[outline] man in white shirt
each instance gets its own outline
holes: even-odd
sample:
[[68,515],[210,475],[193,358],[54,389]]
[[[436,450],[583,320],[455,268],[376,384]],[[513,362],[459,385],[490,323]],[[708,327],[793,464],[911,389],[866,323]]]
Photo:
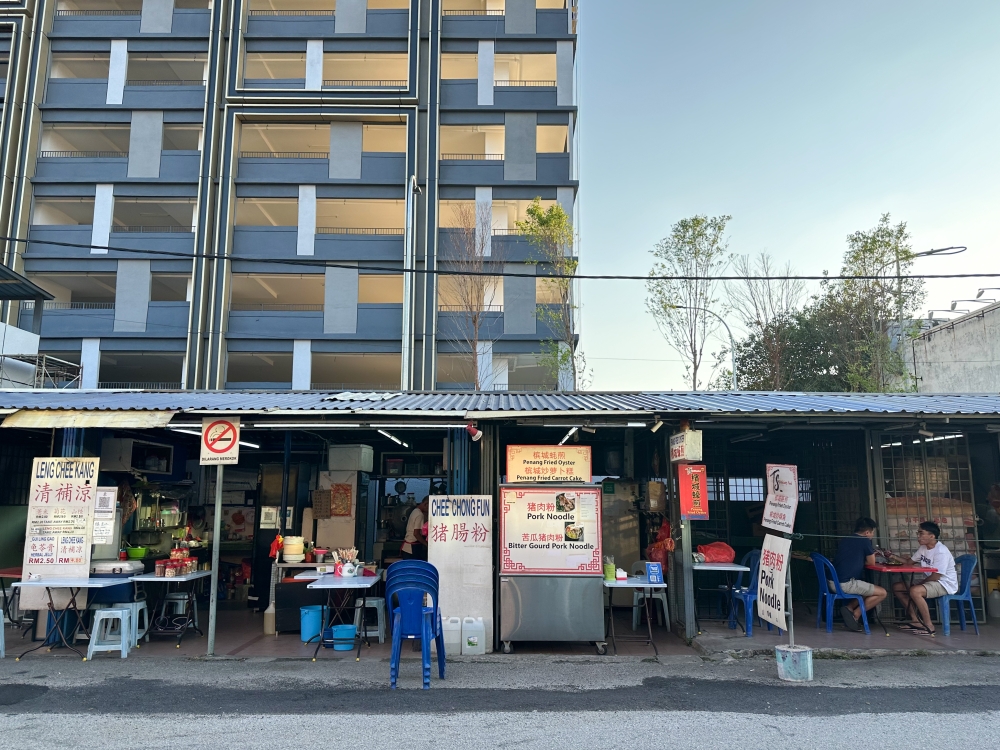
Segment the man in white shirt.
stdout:
[[906,608],[910,616],[910,623],[901,627],[917,634],[934,636],[936,632],[930,614],[927,600],[957,593],[958,585],[954,557],[949,549],[938,541],[940,534],[940,527],[932,522],[920,523],[917,539],[921,546],[914,552],[909,561],[894,555],[893,558],[900,562],[919,562],[921,567],[937,570],[911,586],[898,581],[893,587],[894,595]]
[[423,529],[427,521],[427,514],[429,503],[429,497],[425,497],[414,509],[408,517],[404,540],[401,549],[401,557],[405,559],[414,559],[427,560],[428,549],[426,536]]

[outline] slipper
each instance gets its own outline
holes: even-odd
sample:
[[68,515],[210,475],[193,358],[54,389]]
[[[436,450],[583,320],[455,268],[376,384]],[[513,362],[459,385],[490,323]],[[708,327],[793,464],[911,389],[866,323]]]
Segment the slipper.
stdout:
[[915,629],[911,631],[913,634],[932,637],[936,636],[936,630],[930,630],[926,628],[921,629]]
[[916,631],[927,630],[922,626],[918,626],[911,623],[903,623],[901,624],[897,624],[897,628],[903,631]]

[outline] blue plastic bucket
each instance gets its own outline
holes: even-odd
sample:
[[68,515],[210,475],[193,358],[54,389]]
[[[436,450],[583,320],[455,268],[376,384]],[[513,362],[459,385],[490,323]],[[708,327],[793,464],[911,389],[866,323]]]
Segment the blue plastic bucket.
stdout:
[[[335,625],[330,628],[327,628],[324,634],[324,641],[332,642],[334,650],[341,651],[350,651],[354,648],[357,631],[357,628],[353,625]],[[325,646],[329,647],[329,643],[324,643]]]
[[300,606],[300,636],[303,643],[318,639],[325,620],[325,605]]

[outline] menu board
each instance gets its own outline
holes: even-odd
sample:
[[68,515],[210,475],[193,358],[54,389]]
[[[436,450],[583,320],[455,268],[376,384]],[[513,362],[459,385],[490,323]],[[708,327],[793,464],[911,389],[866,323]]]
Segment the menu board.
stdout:
[[[31,478],[23,562],[23,577],[38,576],[44,578],[89,577],[94,510],[99,458],[51,458],[39,457],[34,459]],[[27,588],[21,592],[22,607],[26,609],[46,607],[47,597],[43,590]]]
[[598,575],[602,573],[601,487],[597,486],[504,486],[500,490],[500,524],[501,574],[544,575]]
[[549,446],[533,445],[508,445],[507,450],[506,480],[511,483],[532,483],[553,482],[560,483],[583,482],[588,483],[592,481],[591,447],[562,445]]

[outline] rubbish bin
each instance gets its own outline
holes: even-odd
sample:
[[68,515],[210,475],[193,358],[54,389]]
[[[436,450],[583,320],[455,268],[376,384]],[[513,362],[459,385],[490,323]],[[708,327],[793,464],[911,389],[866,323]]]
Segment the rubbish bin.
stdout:
[[303,643],[318,639],[325,622],[327,609],[325,605],[310,605],[300,607],[300,638]]

